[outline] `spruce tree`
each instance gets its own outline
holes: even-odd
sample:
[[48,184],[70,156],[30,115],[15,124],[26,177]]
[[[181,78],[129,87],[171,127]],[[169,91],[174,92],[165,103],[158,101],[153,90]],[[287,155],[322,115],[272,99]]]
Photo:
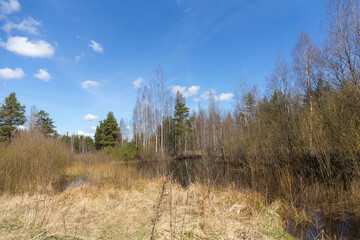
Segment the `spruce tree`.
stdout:
[[63,144],[69,147],[71,147],[71,138],[67,132],[66,135],[63,135],[60,140]]
[[189,109],[190,108],[186,107],[185,99],[182,94],[178,91],[176,97],[176,102],[174,116],[173,121],[174,135],[176,147],[176,154],[181,154],[181,150],[187,140],[187,134],[191,126],[190,121],[193,121],[193,119],[189,119]]
[[11,136],[17,126],[23,125],[26,121],[25,112],[25,106],[22,106],[17,100],[15,92],[13,92],[6,98],[5,99],[4,103],[0,108],[0,140],[11,141]]
[[85,139],[85,152],[93,152],[94,148],[94,142],[92,138],[88,136],[86,136]]
[[104,142],[105,138],[104,133],[104,125],[103,121],[100,121],[99,124],[99,126],[97,126],[96,131],[94,136],[95,142],[95,147],[98,151],[99,150],[104,147]]
[[108,146],[114,147],[120,140],[120,130],[116,119],[113,114],[114,113],[110,111],[107,115],[106,119],[100,122],[99,126],[97,126],[96,131],[94,136],[95,142],[95,148],[98,150]]
[[54,121],[50,118],[48,113],[43,110],[40,110],[36,115],[35,129],[46,135],[56,136],[57,134],[56,129],[55,131]]
[[104,146],[110,146],[114,147],[117,142],[119,142],[120,135],[118,123],[113,114],[114,113],[110,111],[107,115],[107,117],[104,122],[104,127],[103,129],[105,138],[104,141]]

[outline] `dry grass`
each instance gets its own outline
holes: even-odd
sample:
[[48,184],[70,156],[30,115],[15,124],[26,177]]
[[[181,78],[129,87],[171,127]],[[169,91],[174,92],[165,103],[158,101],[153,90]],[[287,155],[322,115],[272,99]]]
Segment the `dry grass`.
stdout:
[[126,163],[118,160],[102,153],[92,154],[77,155],[74,161],[71,166],[66,169],[66,175],[74,178],[80,178],[85,180],[93,184],[100,186],[111,186],[111,187],[128,189],[129,190],[133,188],[140,189],[144,187],[147,183],[148,179],[144,177],[142,173],[135,168],[131,166],[126,165]]
[[36,192],[51,189],[51,184],[57,181],[63,176],[65,168],[70,164],[70,155],[69,151],[54,139],[46,138],[42,135],[38,133],[34,133],[24,132],[16,137],[10,145],[0,148],[0,192],[12,193],[27,192]]
[[278,201],[268,206],[258,194],[247,192],[241,193],[230,188],[213,191],[209,195],[207,189],[202,186],[195,184],[186,189],[170,182],[166,183],[163,199],[159,209],[155,209],[158,204],[159,194],[165,180],[161,178],[147,183],[144,189],[140,190],[133,189],[129,190],[106,186],[101,187],[89,185],[72,186],[57,197],[52,197],[48,195],[31,195],[22,194],[14,196],[4,195],[0,197],[0,239],[150,239],[151,232],[156,211],[159,210],[159,216],[157,220],[155,232],[155,239],[276,239],[288,237],[284,233],[282,221],[278,213],[281,207]]
[[[284,231],[284,222],[279,213],[283,210],[279,201],[268,205],[260,194],[248,191],[239,192],[231,187],[218,189],[198,184],[185,188],[163,177],[153,178],[148,177],[134,167],[102,154],[87,154],[74,156],[74,161],[69,165],[70,153],[55,141],[36,135],[23,134],[8,146],[2,149],[0,175],[3,193],[0,197],[0,239],[278,239],[290,237]],[[62,192],[54,191],[52,184],[66,175],[70,179],[80,178],[87,181],[79,185],[73,184]]]

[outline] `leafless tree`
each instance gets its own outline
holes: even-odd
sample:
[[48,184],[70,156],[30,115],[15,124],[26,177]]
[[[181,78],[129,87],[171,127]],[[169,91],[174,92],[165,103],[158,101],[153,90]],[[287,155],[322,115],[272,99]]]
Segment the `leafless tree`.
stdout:
[[335,83],[341,87],[343,87],[349,83],[352,83],[355,87],[358,83],[359,57],[360,53],[359,50],[360,46],[359,27],[359,5],[358,1],[350,0],[334,0],[328,6],[328,16],[325,27],[328,37],[327,45],[326,49],[327,53],[327,67]]
[[166,88],[165,90],[165,85],[163,75],[163,71],[160,65],[159,65],[157,70],[156,71],[158,83],[158,91],[160,102],[160,118],[161,136],[161,151],[162,157],[164,154],[164,131],[163,127],[164,115],[164,99]]
[[309,35],[303,31],[302,31],[295,46],[293,50],[293,68],[295,77],[300,88],[304,91],[305,98],[308,102],[310,111],[308,120],[310,128],[309,142],[310,152],[313,147],[313,127],[314,107],[313,90],[316,85],[316,81],[318,80],[318,64],[320,56],[320,50],[312,43]]

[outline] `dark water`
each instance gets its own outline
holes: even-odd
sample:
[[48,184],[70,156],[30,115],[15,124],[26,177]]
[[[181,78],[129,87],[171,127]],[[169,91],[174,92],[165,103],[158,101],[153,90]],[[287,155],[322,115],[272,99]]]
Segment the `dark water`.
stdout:
[[89,181],[87,177],[83,176],[68,176],[64,175],[59,181],[52,183],[52,187],[57,191],[61,192],[67,189],[71,186],[79,186],[83,184],[91,183],[92,184],[96,184],[94,183]]
[[296,237],[300,239],[304,239],[308,240],[313,239],[360,239],[360,219],[353,214],[355,213],[344,213],[343,218],[338,215],[326,215],[319,212],[315,214],[314,223],[309,226],[302,226],[296,225],[293,220],[289,220],[289,223],[286,229],[289,233]]
[[[234,163],[214,162],[205,161],[198,159],[190,159],[188,160],[178,160],[170,162],[140,162],[135,164],[138,170],[142,172],[145,176],[152,177],[163,175],[171,175],[175,181],[186,187],[195,182],[199,182],[208,186],[216,186],[218,187],[231,185],[239,189],[251,189],[261,192],[270,202],[281,196],[279,185],[275,172],[264,170],[251,171],[247,168],[239,164]],[[309,215],[313,216],[313,222],[306,225],[296,224],[296,221],[290,216],[287,217],[288,226],[286,230],[295,237],[301,239],[360,239],[360,220],[359,215],[352,212],[350,207],[345,207],[346,211],[339,213],[333,214],[328,210],[326,214],[315,207],[316,210],[308,210]]]

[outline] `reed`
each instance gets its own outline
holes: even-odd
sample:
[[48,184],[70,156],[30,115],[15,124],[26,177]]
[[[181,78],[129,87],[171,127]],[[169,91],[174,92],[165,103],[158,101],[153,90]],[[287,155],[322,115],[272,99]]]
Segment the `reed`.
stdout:
[[112,157],[106,154],[99,152],[101,153],[90,154],[86,154],[78,155],[74,156],[74,161],[66,170],[66,175],[72,179],[81,179],[96,185],[103,186],[109,186],[117,188],[127,189],[129,190],[134,188],[138,189],[146,187],[149,181],[149,178],[145,177],[142,171],[138,170],[135,166],[119,160],[115,157]]
[[[131,188],[131,190],[108,185],[104,186],[93,185],[89,183],[78,186],[71,186],[55,198],[47,198],[48,194],[39,193],[31,195],[25,194],[12,195],[4,194],[0,197],[0,239],[141,239],[148,239],[152,236],[153,220],[156,215],[156,230],[153,235],[154,239],[171,239],[172,235],[174,239],[285,239],[289,237],[284,231],[284,223],[279,213],[281,206],[278,201],[268,205],[259,194],[248,191],[240,192],[232,188],[212,189],[209,197],[207,187],[199,184],[192,184],[189,188],[185,189],[178,184],[172,183],[173,192],[178,193],[171,196],[168,191],[170,182],[166,182],[166,187],[163,193],[164,183],[164,178],[150,180],[146,188],[142,189]],[[159,190],[162,196],[161,206],[157,208],[159,201]],[[176,205],[176,216],[174,206],[168,203],[172,200]],[[173,226],[169,225],[169,218],[173,217]]]
[[12,194],[24,192],[32,193],[40,191],[51,191],[55,182],[60,180],[64,173],[67,166],[69,166],[71,158],[69,151],[57,141],[35,132],[24,132],[24,133],[17,135],[9,145],[0,148],[0,192],[12,193]]

